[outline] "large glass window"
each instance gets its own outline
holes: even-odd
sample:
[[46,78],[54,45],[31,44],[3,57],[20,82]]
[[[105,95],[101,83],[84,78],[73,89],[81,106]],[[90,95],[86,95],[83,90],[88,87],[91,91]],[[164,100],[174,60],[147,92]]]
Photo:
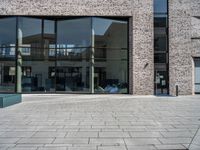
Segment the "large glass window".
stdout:
[[57,22],[57,57],[56,82],[56,91],[69,92],[90,92],[89,75],[89,71],[90,63],[89,63],[91,48],[91,40],[92,34],[91,19],[90,17],[86,17],[84,18],[61,19],[60,18]]
[[[55,77],[53,74],[49,77],[49,70],[50,68],[55,66],[55,31],[54,27],[55,21],[37,18],[36,18],[19,17],[19,21],[18,19],[19,24],[18,35],[19,51],[21,51],[22,59],[22,92],[54,92],[55,90]],[[44,26],[44,28],[41,27]]]
[[128,29],[127,25],[127,21],[99,18],[93,18],[94,40],[94,48],[95,46],[94,53],[95,51],[94,58],[95,62],[94,65],[95,69],[94,70],[94,84],[95,92],[98,93],[127,93],[128,91],[128,81],[127,76],[128,78],[127,59],[127,55],[128,50],[127,39],[128,35],[127,34]]
[[16,61],[15,53],[16,54],[15,50],[16,40],[16,19],[15,17],[12,17],[8,18],[0,18],[0,92],[2,93],[6,92],[5,93],[9,92],[10,93],[15,92],[15,84],[16,72],[15,74],[16,66],[15,60]]
[[43,16],[45,17],[33,16],[29,17],[25,16],[20,16],[16,17],[0,17],[0,92],[17,92],[30,93],[57,92],[68,93],[72,92],[81,93],[128,93],[128,23],[127,18],[81,17],[67,17]]

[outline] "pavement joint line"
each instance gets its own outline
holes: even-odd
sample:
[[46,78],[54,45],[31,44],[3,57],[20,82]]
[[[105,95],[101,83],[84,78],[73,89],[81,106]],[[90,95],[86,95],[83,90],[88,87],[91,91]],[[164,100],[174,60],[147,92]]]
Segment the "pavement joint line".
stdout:
[[189,150],[192,145],[195,138],[198,134],[200,131],[200,124],[194,135],[188,147]]

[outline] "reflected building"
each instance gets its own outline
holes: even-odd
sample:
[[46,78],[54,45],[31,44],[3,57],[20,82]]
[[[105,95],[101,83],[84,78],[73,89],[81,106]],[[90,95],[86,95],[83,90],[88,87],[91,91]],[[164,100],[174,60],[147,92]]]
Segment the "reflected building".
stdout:
[[2,68],[4,77],[1,90],[3,92],[8,92],[37,93],[61,92],[62,93],[128,93],[128,63],[127,59],[128,43],[127,39],[128,31],[128,19],[93,17],[75,17],[70,19],[66,17],[3,17],[0,21],[6,25],[1,24],[3,29],[8,28],[5,23],[8,21],[12,21],[13,27],[9,32],[17,38],[12,41],[14,42],[5,42],[1,45],[9,44],[1,50],[3,54],[6,61],[1,63],[4,68]]

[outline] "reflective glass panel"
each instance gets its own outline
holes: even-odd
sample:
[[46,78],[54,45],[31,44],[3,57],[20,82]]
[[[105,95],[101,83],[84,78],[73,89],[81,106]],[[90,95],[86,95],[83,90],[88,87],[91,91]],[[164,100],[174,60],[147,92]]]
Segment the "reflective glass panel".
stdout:
[[15,46],[16,42],[16,18],[12,17],[10,18],[0,18],[0,47],[8,47]]
[[154,27],[167,27],[167,16],[156,16],[158,17],[154,17]]
[[109,94],[124,93],[128,93],[128,75],[127,64],[127,60],[111,60],[107,59],[106,62],[95,62],[94,79],[94,88],[95,93],[104,93]]
[[16,18],[12,17],[8,18],[0,18],[0,92],[3,93],[11,93],[15,92],[15,81],[16,75],[15,71],[16,67],[15,68],[16,63],[15,62],[16,58],[15,55],[16,35]]
[[155,53],[154,56],[154,62],[157,63],[167,63],[167,59],[166,58],[167,54],[165,53]]
[[65,92],[69,93],[74,92],[89,92],[89,64],[85,62],[75,62],[77,63],[70,61],[57,61],[56,78],[56,91],[61,92]]
[[[18,40],[19,46],[19,50],[21,51],[22,57],[22,92],[37,92],[35,93],[41,92],[39,93],[46,92],[55,92],[55,71],[53,72],[52,68],[55,67],[55,31],[54,26],[55,22],[54,21],[46,20],[44,18],[44,24],[42,29],[42,19],[34,18],[20,17],[19,20]],[[42,30],[45,32],[42,36]]]
[[94,74],[94,84],[95,90],[94,88],[95,93],[106,93],[110,94],[117,93],[128,93],[128,68],[127,70],[128,64],[128,51],[127,47],[128,47],[127,41],[128,33],[128,28],[127,21],[109,19],[99,18],[94,18],[93,21],[94,36],[95,46],[94,44],[95,49],[94,54],[95,62],[94,67],[95,65]]
[[169,0],[154,0],[154,13],[167,13],[167,1]]
[[107,47],[112,48],[124,48],[126,49],[128,45],[127,44],[127,29],[128,31],[127,21],[115,20],[111,19],[97,18],[93,18],[93,23],[94,35],[95,47],[104,48],[104,47],[107,48]]
[[80,18],[78,19],[70,19],[64,20],[62,19],[57,21],[57,48],[72,48],[83,47],[87,47],[91,46],[91,18]]
[[23,17],[19,17],[18,22],[18,40],[19,46],[26,47],[41,47],[42,41],[42,19],[34,18]]
[[154,35],[154,50],[157,51],[167,51],[167,39],[166,35],[156,35],[158,34]]

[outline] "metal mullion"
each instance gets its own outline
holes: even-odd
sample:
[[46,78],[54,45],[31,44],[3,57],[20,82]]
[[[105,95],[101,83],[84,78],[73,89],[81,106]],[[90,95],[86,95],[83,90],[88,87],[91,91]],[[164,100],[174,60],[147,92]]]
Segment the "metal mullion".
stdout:
[[166,26],[167,34],[166,32],[167,38],[167,65],[166,63],[167,71],[167,81],[168,79],[167,84],[167,94],[169,95],[170,94],[169,91],[169,0],[167,0],[167,20],[166,18],[167,24],[167,28]]
[[56,80],[57,76],[57,59],[58,61],[57,54],[57,21],[59,20],[55,19],[54,26],[55,40],[55,65],[54,69],[55,73],[54,80],[54,84],[55,88],[54,86],[55,90],[55,94],[57,92],[57,88],[56,90],[57,84]]
[[91,45],[92,43],[91,47],[92,45],[91,50],[91,57],[90,55],[91,63],[91,67],[90,65],[91,69],[89,70],[91,70],[90,81],[91,79],[90,83],[91,81],[90,87],[91,85],[91,94],[94,94],[94,70],[95,56],[94,58],[95,54],[95,36],[93,24],[93,17],[91,17],[91,43],[92,41]]
[[18,63],[17,65],[18,59],[18,26],[19,28],[18,23],[19,23],[18,19],[19,19],[17,15],[16,20],[16,36],[15,51],[15,93],[17,93],[17,83],[18,85],[17,81],[18,73],[17,74],[18,70],[18,66],[17,68]]

